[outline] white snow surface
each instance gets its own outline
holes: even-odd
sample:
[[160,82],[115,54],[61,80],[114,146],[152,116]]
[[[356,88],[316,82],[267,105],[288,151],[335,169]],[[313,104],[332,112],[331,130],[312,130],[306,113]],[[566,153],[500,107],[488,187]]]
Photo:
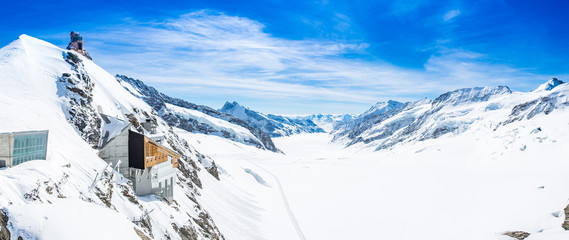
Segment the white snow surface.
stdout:
[[[569,139],[567,120],[560,124],[559,119],[569,119],[569,114],[564,112],[550,118],[542,117],[529,124],[515,124],[495,131],[490,129],[467,132],[460,136],[404,145],[389,151],[374,152],[356,147],[345,149],[342,145],[329,142],[331,136],[324,134],[303,134],[275,139],[276,143],[287,155],[281,155],[242,146],[217,138],[201,138],[195,146],[203,152],[214,155],[219,166],[232,165],[236,168],[250,169],[275,188],[273,177],[279,179],[295,219],[307,239],[511,239],[501,234],[508,231],[525,231],[531,233],[531,239],[568,239],[569,233],[562,230],[563,215],[562,211],[569,202],[569,175],[565,173],[569,165],[565,155]],[[539,126],[544,130],[536,134],[529,133]],[[262,183],[252,174],[249,181]],[[231,178],[233,173],[229,172],[223,178]],[[552,213],[561,213],[558,218]],[[283,237],[273,239],[293,239]]]
[[[10,229],[12,234],[21,236],[25,239],[51,239],[55,240],[62,239],[90,239],[94,240],[107,239],[140,239],[133,230],[132,223],[118,213],[114,211],[104,207],[92,204],[79,200],[62,200],[52,204],[28,204],[24,206],[13,205],[6,208],[9,213],[9,217],[15,220],[11,223],[19,227],[15,229]],[[101,229],[112,229],[110,231]]]

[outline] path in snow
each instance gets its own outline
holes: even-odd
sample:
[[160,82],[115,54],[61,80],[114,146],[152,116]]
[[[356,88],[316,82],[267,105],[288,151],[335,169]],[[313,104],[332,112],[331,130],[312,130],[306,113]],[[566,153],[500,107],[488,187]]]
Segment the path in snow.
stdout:
[[276,176],[262,167],[255,163],[251,161],[247,161],[250,163],[269,174],[270,175],[274,178],[278,186],[280,193],[281,197],[289,217],[291,221],[294,226],[297,233],[300,239],[304,240],[306,239],[294,215],[294,214],[289,205],[288,200],[286,196],[281,183],[277,176]]

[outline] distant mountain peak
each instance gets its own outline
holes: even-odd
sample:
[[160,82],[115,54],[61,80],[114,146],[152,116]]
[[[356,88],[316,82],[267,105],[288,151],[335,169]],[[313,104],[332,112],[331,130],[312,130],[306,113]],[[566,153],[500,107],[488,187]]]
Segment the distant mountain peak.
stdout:
[[565,83],[565,82],[562,81],[554,77],[555,78],[552,78],[546,82],[542,84],[536,89],[533,91],[549,91],[558,86]]
[[459,89],[442,94],[437,98],[433,102],[434,105],[447,104],[455,105],[473,102],[479,102],[488,101],[491,97],[496,96],[512,93],[511,89],[506,86],[499,86],[495,87],[481,87],[467,88]]
[[362,114],[363,116],[375,114],[380,114],[397,109],[403,106],[405,104],[400,102],[392,100],[388,100],[387,102],[378,102],[368,110]]
[[233,101],[233,102],[226,101],[226,102],[222,108],[223,109],[232,109],[240,107],[244,108],[244,107],[240,105],[237,101]]

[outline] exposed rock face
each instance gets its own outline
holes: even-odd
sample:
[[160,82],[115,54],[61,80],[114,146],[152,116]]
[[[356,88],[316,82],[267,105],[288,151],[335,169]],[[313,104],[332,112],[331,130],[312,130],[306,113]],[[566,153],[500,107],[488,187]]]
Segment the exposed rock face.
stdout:
[[172,226],[174,229],[178,234],[182,240],[197,240],[198,238],[197,234],[194,229],[188,226],[184,225],[180,227],[179,228],[176,224],[172,223]]
[[500,123],[499,126],[508,124],[516,121],[520,121],[524,119],[530,119],[542,113],[548,115],[556,109],[563,108],[569,106],[569,101],[565,92],[554,92],[549,95],[520,104],[515,106],[506,121]]
[[[138,93],[132,93],[143,100],[152,107],[155,111],[159,113],[165,121],[172,126],[181,128],[191,132],[198,132],[206,134],[217,133],[218,130],[206,124],[199,123],[194,119],[189,119],[165,110],[166,108],[166,103],[184,108],[198,111],[210,116],[221,119],[242,127],[250,131],[257,139],[246,140],[245,143],[252,145],[259,148],[277,152],[281,152],[275,146],[269,134],[258,128],[247,123],[247,122],[226,113],[221,112],[209,107],[188,102],[184,100],[170,97],[145,84],[139,80],[130,78],[123,75],[116,75],[117,81],[123,81],[133,86]],[[231,139],[232,135],[220,131],[220,135]],[[126,88],[127,90],[132,91],[131,89]]]
[[3,240],[9,240],[11,235],[10,234],[7,227],[9,218],[4,210],[0,209],[0,239]]
[[219,175],[218,169],[215,163],[216,162],[212,162],[210,167],[206,168],[207,171],[218,180],[220,180]]
[[563,229],[568,230],[569,230],[569,205],[567,205],[564,210],[565,215],[565,219],[562,225]]
[[502,235],[504,235],[520,240],[524,240],[526,238],[531,234],[526,232],[520,231],[514,231],[512,232],[507,232]]
[[93,92],[94,85],[89,76],[85,71],[82,61],[75,53],[67,52],[66,58],[66,62],[73,66],[73,73],[64,73],[58,80],[58,94],[59,96],[67,99],[67,118],[68,122],[72,124],[83,139],[89,143],[92,147],[97,148],[101,134],[101,128],[102,120],[100,116],[96,111],[91,104],[93,99],[92,90]]

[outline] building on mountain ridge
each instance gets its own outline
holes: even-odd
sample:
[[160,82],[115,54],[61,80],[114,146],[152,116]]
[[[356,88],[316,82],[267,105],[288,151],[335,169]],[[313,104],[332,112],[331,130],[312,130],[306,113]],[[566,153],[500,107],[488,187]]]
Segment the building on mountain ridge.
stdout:
[[156,142],[152,138],[131,130],[132,124],[129,123],[115,136],[109,138],[100,148],[99,156],[107,162],[113,165],[119,165],[119,172],[133,182],[134,192],[138,195],[147,195],[152,194],[163,197],[171,201],[173,200],[173,188],[176,181],[176,170],[180,156],[178,153],[163,146]]
[[84,48],[84,43],[83,38],[78,32],[72,31],[71,30],[70,37],[70,42],[67,47],[68,50],[73,50],[78,53],[86,57],[91,60],[92,60],[91,56],[88,53]]
[[44,130],[42,131],[26,131],[20,132],[0,133],[0,167],[12,167],[22,163],[34,160],[45,160],[47,153],[48,130]]

